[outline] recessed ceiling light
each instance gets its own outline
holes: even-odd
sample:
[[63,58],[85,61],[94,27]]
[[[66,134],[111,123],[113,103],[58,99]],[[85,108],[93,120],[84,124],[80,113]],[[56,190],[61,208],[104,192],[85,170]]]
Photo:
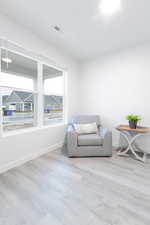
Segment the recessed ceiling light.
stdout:
[[6,63],[12,63],[12,60],[9,58],[2,58],[2,61]]
[[54,29],[58,32],[62,31],[61,30],[59,26],[54,26]]
[[100,12],[106,15],[111,15],[121,10],[121,0],[101,0],[100,3],[99,8]]

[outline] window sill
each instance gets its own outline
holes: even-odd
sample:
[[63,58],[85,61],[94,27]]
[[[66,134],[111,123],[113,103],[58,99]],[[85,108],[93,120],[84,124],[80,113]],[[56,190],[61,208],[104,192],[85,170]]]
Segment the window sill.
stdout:
[[65,126],[68,124],[64,122],[61,123],[59,123],[48,125],[47,125],[40,127],[33,127],[25,129],[20,130],[16,130],[4,133],[3,131],[2,135],[2,139],[3,138],[11,136],[20,135],[28,133],[30,133],[42,130],[53,128],[58,127]]

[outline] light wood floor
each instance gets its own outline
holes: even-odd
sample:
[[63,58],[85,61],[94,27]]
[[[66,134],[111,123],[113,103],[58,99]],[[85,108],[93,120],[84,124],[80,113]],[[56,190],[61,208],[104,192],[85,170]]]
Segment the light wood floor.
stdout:
[[69,159],[61,154],[60,151],[55,151],[30,162],[20,167],[0,175],[0,225],[150,225],[150,159],[144,164],[129,158],[118,157],[114,152],[113,158],[75,158]]

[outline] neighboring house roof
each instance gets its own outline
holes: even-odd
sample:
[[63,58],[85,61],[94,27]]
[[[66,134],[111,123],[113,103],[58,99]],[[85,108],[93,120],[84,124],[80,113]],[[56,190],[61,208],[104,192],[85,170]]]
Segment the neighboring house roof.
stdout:
[[[34,102],[33,95],[34,94],[30,92],[18,91],[12,91],[12,92],[9,96],[7,95],[3,96],[3,105],[4,105],[15,103],[21,103],[30,102]],[[49,95],[45,95],[44,98],[44,103],[45,107],[52,107],[50,106],[60,107],[58,108],[62,107],[62,104],[63,100],[62,96]]]
[[52,96],[56,103],[58,104],[62,104],[63,100],[62,96],[53,96],[55,95]]
[[[13,91],[18,97],[19,95],[19,98],[23,101],[21,102],[26,102],[26,98],[27,100],[28,98],[33,96],[33,94],[29,92],[19,91]],[[33,100],[32,98],[31,101]]]
[[45,106],[52,105],[61,106],[62,104],[62,96],[47,95],[45,95],[44,98],[44,104]]
[[22,103],[23,102],[19,96],[14,92],[16,91],[13,91],[9,96],[7,99],[6,103]]
[[12,93],[8,96],[9,95],[3,96],[3,105],[15,103],[16,103],[32,102],[33,100],[33,94],[29,92],[17,91],[12,91]]

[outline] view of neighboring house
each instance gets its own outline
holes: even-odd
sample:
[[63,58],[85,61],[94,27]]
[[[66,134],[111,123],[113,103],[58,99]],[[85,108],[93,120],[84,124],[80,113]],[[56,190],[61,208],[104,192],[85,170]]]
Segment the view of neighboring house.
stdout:
[[[3,109],[6,110],[11,110],[17,112],[32,112],[34,107],[34,97],[33,93],[29,92],[17,91],[11,91],[13,92],[9,95],[4,95],[2,101],[3,99]],[[62,107],[63,103],[62,100],[62,96],[49,95],[45,95],[44,98],[44,111],[45,113],[49,113],[51,111],[62,111]]]
[[33,94],[29,92],[16,91],[12,91],[12,93],[8,96],[9,95],[4,95],[3,98],[3,106],[4,110],[12,110],[18,112],[31,112],[33,109],[34,103]]
[[44,98],[44,109],[45,113],[47,113],[51,111],[62,111],[63,104],[63,100],[62,96],[49,95],[45,95]]

